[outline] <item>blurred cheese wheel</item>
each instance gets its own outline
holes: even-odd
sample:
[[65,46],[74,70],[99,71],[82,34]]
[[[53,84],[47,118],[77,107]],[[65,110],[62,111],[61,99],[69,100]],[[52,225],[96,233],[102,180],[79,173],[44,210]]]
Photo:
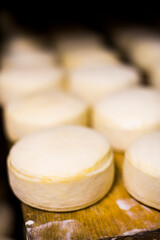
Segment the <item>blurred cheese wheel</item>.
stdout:
[[10,142],[14,142],[18,140],[27,134],[31,133],[38,130],[53,127],[59,125],[66,124],[70,124],[87,125],[88,121],[88,107],[86,103],[74,97],[62,92],[58,91],[48,91],[43,93],[34,95],[28,97],[22,98],[16,101],[11,102],[6,105],[4,109],[4,122],[5,126],[6,134]]
[[40,49],[40,44],[36,39],[31,36],[23,35],[23,34],[21,35],[16,35],[8,39],[5,44],[5,51],[7,51],[9,53],[21,53],[34,51],[34,52]]
[[145,204],[155,208],[160,209],[160,152],[160,132],[154,132],[154,133],[144,136],[139,139],[130,145],[125,154],[125,159],[123,169],[123,177],[125,186],[128,192],[139,201]]
[[63,75],[64,73],[62,69],[57,67],[50,67],[46,68],[29,70],[17,70],[19,69],[13,70],[15,69],[5,70],[0,72],[0,101],[3,105],[4,104],[9,101],[13,100],[26,95],[50,89],[58,89],[62,87],[63,83]]
[[96,67],[97,65],[106,64],[110,64],[112,65],[119,64],[118,56],[113,52],[110,50],[103,48],[81,48],[71,51],[67,51],[63,52],[60,56],[61,61],[64,67],[65,67],[68,69],[82,68],[83,67],[92,66]]
[[135,27],[129,26],[131,27],[126,27],[115,30],[113,34],[113,38],[117,45],[124,50],[128,57],[129,58],[138,66],[144,70],[148,72],[150,68],[154,65],[155,62],[160,60],[160,35],[148,29],[148,30],[144,28],[139,27]]
[[114,172],[113,155],[109,145],[105,137],[99,133],[91,129],[78,126],[62,126],[53,129],[41,131],[27,136],[15,144],[11,150],[8,157],[8,168],[10,185],[17,197],[22,201],[34,207],[51,211],[68,211],[80,209],[88,206],[100,200],[109,190],[113,182]]
[[106,135],[109,141],[113,148],[117,151],[124,151],[128,146],[132,142],[140,136],[153,131],[160,129],[160,91],[150,88],[136,87],[138,88],[128,89],[121,91],[103,99],[98,103],[94,106],[92,119],[92,123],[93,127]]
[[110,94],[117,91],[134,85],[138,83],[139,81],[139,76],[137,71],[133,68],[128,66],[122,65],[111,66],[107,65],[102,65],[104,66],[99,66],[87,68],[88,67],[74,70],[68,72],[67,83],[67,87],[69,91],[80,97],[85,100],[89,103],[92,104],[100,99],[106,95]]
[[132,48],[130,52],[130,57],[135,64],[140,67],[147,72],[155,65],[155,63],[160,61],[160,37],[149,37],[151,38],[140,39]]
[[4,46],[4,54],[2,55],[1,64],[2,68],[18,68],[25,69],[25,68],[29,69],[40,68],[55,65],[56,63],[56,53],[48,50],[47,48],[41,46],[39,39],[36,40],[36,39],[31,36],[19,35],[7,40]]
[[112,34],[113,40],[118,47],[122,49],[127,53],[129,53],[133,46],[135,46],[139,40],[148,39],[146,38],[152,37],[150,36],[154,34],[150,31],[150,30],[143,27],[137,26],[119,26],[121,27],[116,27],[116,28],[112,30]]
[[40,51],[27,52],[21,53],[17,53],[5,54],[2,58],[2,64],[1,62],[2,69],[24,69],[29,69],[27,70],[38,68],[38,69],[43,68],[51,67],[55,65],[56,65],[56,54],[52,52],[52,53],[48,51],[44,51],[40,50]]

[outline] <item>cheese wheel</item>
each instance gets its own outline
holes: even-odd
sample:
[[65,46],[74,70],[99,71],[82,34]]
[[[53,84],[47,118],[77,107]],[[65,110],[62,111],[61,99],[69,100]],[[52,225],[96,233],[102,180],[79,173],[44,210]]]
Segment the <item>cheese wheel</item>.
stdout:
[[160,132],[155,132],[148,135],[142,137],[130,145],[130,147],[126,150],[124,163],[123,170],[123,174],[124,184],[128,192],[139,201],[147,205],[155,208],[160,209],[160,152]]
[[56,65],[56,54],[53,52],[51,53],[47,51],[41,50],[39,51],[31,52],[13,53],[9,53],[5,54],[2,58],[2,64],[1,62],[2,69],[25,69],[23,70],[28,69],[28,70],[37,68],[39,69],[44,68],[51,67]]
[[28,70],[21,70],[15,69],[5,70],[0,73],[0,101],[3,105],[7,102],[18,98],[24,96],[34,93],[39,92],[50,89],[58,89],[62,87],[63,82],[63,75],[64,73],[61,68],[54,67],[54,68],[49,67],[47,68]]
[[52,211],[68,211],[80,209],[88,206],[100,200],[109,190],[113,182],[114,172],[113,155],[109,145],[105,137],[99,133],[91,129],[79,126],[62,126],[51,129],[42,131],[26,136],[14,145],[11,150],[8,157],[8,163],[9,181],[12,189],[18,198],[27,204],[37,208]]
[[160,35],[155,32],[148,29],[136,27],[128,27],[130,28],[126,28],[118,29],[114,34],[114,38],[117,45],[125,51],[129,59],[130,59],[138,66],[144,70],[148,72],[150,68],[154,65],[155,62],[160,60]]
[[103,48],[93,48],[89,47],[91,48],[79,48],[71,51],[67,51],[63,52],[60,56],[61,61],[64,67],[65,67],[68,69],[73,69],[85,67],[89,66],[93,66],[95,67],[98,65],[105,64],[116,65],[120,63],[116,54],[110,50]]
[[152,38],[150,37],[156,34],[149,29],[147,29],[143,27],[139,26],[122,26],[119,28],[120,27],[113,29],[112,35],[114,43],[120,48],[124,50],[126,53],[130,53],[130,52],[132,49],[132,47],[136,46],[136,45],[139,41],[144,40],[150,38]]
[[49,66],[51,66],[56,63],[56,54],[43,47],[44,48],[41,47],[39,42],[34,40],[31,36],[19,35],[21,36],[16,36],[13,38],[9,39],[9,41],[5,44],[4,49],[4,53],[1,60],[1,66],[3,69],[6,68],[15,68],[28,69],[41,68]]
[[130,58],[136,65],[140,67],[147,72],[153,67],[155,63],[160,61],[160,37],[151,37],[149,38],[141,39],[135,43],[130,52]]
[[113,38],[117,46],[123,49],[128,57],[129,58],[138,66],[144,70],[148,72],[149,69],[153,66],[155,62],[160,60],[160,35],[150,29],[134,26],[130,26],[128,27],[124,27],[116,29],[113,34]]
[[34,38],[31,36],[22,34],[20,35],[14,35],[13,37],[9,38],[5,45],[5,51],[9,52],[10,53],[16,53],[33,52],[38,51],[40,48],[40,43]]
[[67,94],[63,92],[57,91],[48,91],[43,93],[34,95],[27,97],[8,103],[4,108],[4,122],[5,126],[6,134],[10,142],[14,142],[18,140],[27,134],[31,133],[38,130],[53,127],[59,125],[66,124],[70,124],[87,125],[88,121],[88,107],[86,103],[81,100]]
[[160,91],[155,89],[142,87],[134,87],[134,88],[121,91],[110,96],[106,97],[94,106],[92,119],[92,123],[93,127],[106,135],[112,146],[116,151],[124,151],[130,143],[140,136],[152,131],[160,129]]
[[73,71],[70,71],[68,74],[67,83],[67,87],[69,91],[80,97],[85,100],[90,104],[92,104],[97,101],[99,100],[106,95],[107,95],[127,87],[132,86],[138,83],[139,79],[139,76],[137,71],[133,68],[128,66],[123,65],[119,65],[113,66],[105,65],[103,66],[99,66],[87,68],[78,69]]

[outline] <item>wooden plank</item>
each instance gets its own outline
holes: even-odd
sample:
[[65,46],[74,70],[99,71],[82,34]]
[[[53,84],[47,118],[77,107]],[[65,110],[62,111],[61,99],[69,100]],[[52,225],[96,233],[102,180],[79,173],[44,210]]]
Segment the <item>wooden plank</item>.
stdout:
[[46,240],[59,239],[129,239],[160,239],[160,211],[144,206],[130,196],[126,191],[123,185],[122,178],[122,169],[123,155],[119,154],[115,154],[116,172],[116,177],[112,188],[108,195],[96,204],[83,210],[65,213],[56,213],[39,210],[28,206],[22,203],[22,208],[26,229],[27,239],[44,239]]

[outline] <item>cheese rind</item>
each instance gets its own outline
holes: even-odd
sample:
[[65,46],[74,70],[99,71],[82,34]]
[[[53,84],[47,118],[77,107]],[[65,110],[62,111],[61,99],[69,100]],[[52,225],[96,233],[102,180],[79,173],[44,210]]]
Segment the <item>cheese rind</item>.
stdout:
[[35,131],[56,126],[64,124],[87,125],[88,123],[88,105],[83,101],[73,96],[69,95],[64,92],[58,91],[45,91],[47,92],[31,95],[9,103],[5,105],[4,110],[4,122],[6,134],[8,138],[11,142],[15,142],[24,136]]
[[67,211],[80,209],[90,205],[101,199],[109,190],[113,182],[114,172],[113,155],[109,145],[104,136],[91,129],[78,126],[64,126],[35,133],[24,138],[17,143],[11,150],[8,159],[8,167],[10,184],[14,192],[20,200],[32,206],[51,211]]
[[141,202],[145,204],[155,208],[160,209],[160,190],[159,185],[160,187],[160,132],[157,132],[144,136],[136,141],[130,145],[125,154],[125,157],[123,169],[123,174],[124,184],[128,192]]
[[93,127],[106,135],[109,141],[113,147],[116,151],[124,151],[130,143],[139,137],[147,133],[155,131],[160,129],[160,91],[152,88],[135,87],[131,89],[127,89],[104,98],[99,103],[95,104],[93,110],[92,123]]

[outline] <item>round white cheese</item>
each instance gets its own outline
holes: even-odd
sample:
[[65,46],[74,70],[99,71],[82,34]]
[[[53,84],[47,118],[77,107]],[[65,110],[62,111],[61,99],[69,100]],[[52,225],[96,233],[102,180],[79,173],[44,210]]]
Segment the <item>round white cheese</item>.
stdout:
[[149,132],[160,129],[160,91],[155,89],[142,87],[135,87],[135,88],[123,90],[110,96],[103,98],[99,103],[95,104],[93,111],[92,122],[93,127],[106,135],[111,144],[116,151],[124,151],[129,144],[138,137],[143,135]]
[[145,204],[155,208],[160,209],[160,152],[160,132],[155,132],[148,135],[142,137],[130,145],[130,147],[126,150],[123,171],[124,184],[128,192],[139,201]]
[[100,200],[109,190],[112,184],[114,175],[114,171],[113,156],[109,145],[105,137],[99,133],[91,129],[79,126],[61,126],[49,130],[45,130],[26,136],[14,145],[11,150],[8,157],[8,168],[10,185],[17,197],[22,201],[31,206],[50,211],[68,211],[80,209],[88,206]]
[[87,125],[88,121],[88,105],[81,100],[74,97],[63,92],[57,91],[48,91],[43,93],[19,99],[20,100],[13,101],[7,104],[4,108],[4,122],[6,134],[10,142],[14,142],[18,140],[24,136],[28,134],[38,130],[52,127],[64,124],[70,124]]
[[67,87],[69,91],[80,97],[85,100],[90,104],[92,104],[97,101],[99,100],[106,95],[110,94],[117,91],[134,85],[137,84],[139,80],[139,76],[137,71],[133,68],[128,66],[123,65],[119,65],[113,66],[105,65],[103,66],[99,66],[79,69],[70,71],[68,74],[67,81]]
[[25,70],[20,70],[16,69],[5,70],[1,71],[0,76],[0,101],[3,105],[4,104],[9,101],[16,99],[20,97],[50,89],[58,89],[62,87],[63,83],[63,77],[64,73],[62,69],[61,68],[53,67],[48,67],[46,68],[39,69]]

